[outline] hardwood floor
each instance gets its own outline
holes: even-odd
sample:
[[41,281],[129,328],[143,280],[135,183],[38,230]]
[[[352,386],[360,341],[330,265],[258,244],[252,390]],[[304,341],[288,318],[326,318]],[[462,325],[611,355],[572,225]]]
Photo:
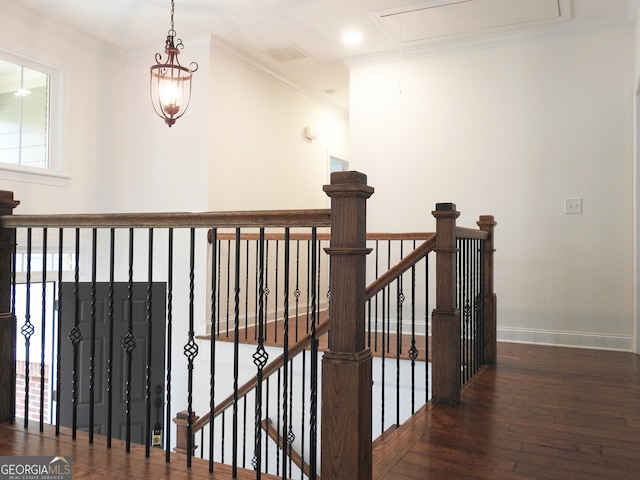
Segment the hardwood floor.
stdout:
[[[208,472],[208,461],[193,457],[191,468],[186,468],[186,457],[179,454],[172,454],[170,463],[166,463],[164,450],[151,449],[149,459],[144,456],[144,446],[132,444],[130,454],[125,452],[124,442],[114,439],[112,448],[107,450],[105,437],[96,436],[93,445],[89,445],[86,432],[78,432],[76,441],[72,439],[69,429],[61,429],[61,435],[55,436],[54,426],[46,425],[44,433],[40,433],[37,422],[30,423],[30,427],[26,430],[19,421],[14,424],[0,424],[0,456],[63,456],[72,458],[73,479],[100,480],[143,480],[147,479],[160,480],[180,479],[209,480],[227,480],[232,478],[230,465],[215,464],[213,476]],[[237,479],[242,480],[256,480],[255,472],[251,470],[238,469]],[[263,480],[277,480],[281,477],[262,474]]]
[[465,390],[459,406],[428,406],[392,435],[388,435],[374,450],[374,480],[443,479],[447,480],[490,479],[580,479],[640,479],[640,357],[627,353],[500,343],[498,347],[498,365],[487,367]]
[[[464,390],[461,403],[456,406],[427,406],[398,429],[387,433],[374,446],[374,480],[458,480],[481,479],[499,480],[522,479],[584,480],[599,479],[640,479],[640,357],[627,353],[501,343],[498,347],[498,364],[484,369]],[[152,457],[146,460],[142,447],[133,445],[131,454],[126,454],[121,444],[107,450],[103,439],[97,437],[93,446],[88,445],[84,433],[80,432],[75,442],[67,433],[55,438],[52,427],[40,434],[35,422],[26,431],[20,423],[0,425],[0,455],[72,455],[75,478],[98,479],[137,479],[230,478],[229,467],[217,466],[214,478],[209,475],[206,462],[195,460],[192,468],[187,470],[183,457],[175,455],[169,465],[164,462],[164,452],[152,449]],[[247,480],[256,476],[254,472],[240,471],[238,478]]]

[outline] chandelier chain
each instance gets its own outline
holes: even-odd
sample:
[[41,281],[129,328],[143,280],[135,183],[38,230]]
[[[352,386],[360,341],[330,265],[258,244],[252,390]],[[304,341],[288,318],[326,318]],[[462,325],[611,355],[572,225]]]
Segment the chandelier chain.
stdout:
[[174,0],[171,0],[171,31],[175,32],[174,27]]

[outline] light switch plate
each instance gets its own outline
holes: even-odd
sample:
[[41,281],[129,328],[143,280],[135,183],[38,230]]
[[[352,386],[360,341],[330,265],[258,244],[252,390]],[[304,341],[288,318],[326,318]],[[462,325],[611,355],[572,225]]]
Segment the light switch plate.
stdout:
[[564,198],[564,214],[582,214],[582,198]]

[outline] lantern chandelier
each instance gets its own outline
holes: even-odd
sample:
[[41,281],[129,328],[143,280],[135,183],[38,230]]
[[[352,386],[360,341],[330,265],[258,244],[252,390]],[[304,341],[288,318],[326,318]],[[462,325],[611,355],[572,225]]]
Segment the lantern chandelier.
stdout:
[[156,112],[166,123],[170,127],[184,114],[190,104],[192,78],[193,74],[198,68],[197,63],[191,62],[188,68],[180,64],[178,57],[180,51],[184,46],[181,39],[176,39],[176,33],[174,29],[174,0],[171,0],[171,24],[166,39],[164,52],[167,56],[166,62],[162,64],[162,54],[156,53],[156,64],[150,67],[150,93],[152,103]]

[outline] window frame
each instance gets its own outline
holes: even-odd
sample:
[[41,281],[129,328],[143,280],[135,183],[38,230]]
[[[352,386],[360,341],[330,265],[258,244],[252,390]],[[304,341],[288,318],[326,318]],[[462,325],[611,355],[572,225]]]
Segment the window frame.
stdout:
[[0,59],[7,62],[46,74],[49,78],[48,119],[48,126],[47,130],[48,140],[48,167],[44,168],[6,163],[0,162],[0,178],[8,180],[19,180],[24,179],[25,175],[29,177],[35,176],[68,178],[61,154],[61,94],[62,90],[61,83],[61,69],[53,66],[0,48]]

